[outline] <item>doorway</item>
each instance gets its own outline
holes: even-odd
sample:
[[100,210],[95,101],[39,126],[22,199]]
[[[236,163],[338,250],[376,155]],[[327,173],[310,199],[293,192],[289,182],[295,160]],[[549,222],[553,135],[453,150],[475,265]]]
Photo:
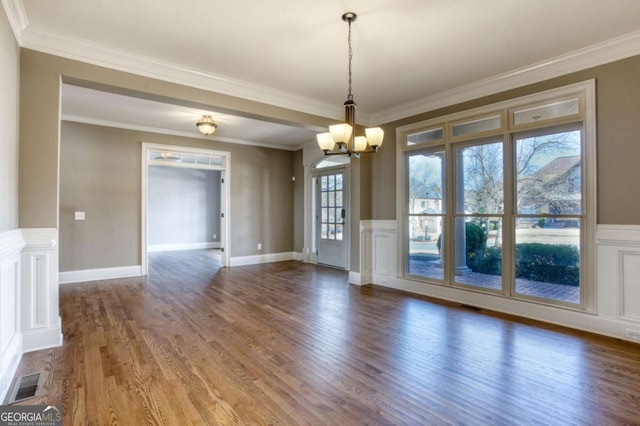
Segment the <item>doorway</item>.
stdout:
[[217,208],[215,214],[219,214],[219,243],[214,244],[220,249],[220,261],[223,266],[228,266],[229,262],[229,177],[230,153],[226,152],[185,147],[142,143],[142,198],[141,203],[142,207],[141,246],[141,254],[142,274],[147,275],[149,266],[148,252],[155,250],[150,245],[150,223],[149,216],[150,190],[149,186],[150,176],[150,169],[159,167],[181,169],[192,172],[199,171],[213,172],[212,175],[219,179],[219,212]]
[[349,254],[349,247],[348,188],[348,182],[346,168],[342,167],[318,171],[313,178],[313,195],[315,250],[318,263],[342,269],[347,269]]

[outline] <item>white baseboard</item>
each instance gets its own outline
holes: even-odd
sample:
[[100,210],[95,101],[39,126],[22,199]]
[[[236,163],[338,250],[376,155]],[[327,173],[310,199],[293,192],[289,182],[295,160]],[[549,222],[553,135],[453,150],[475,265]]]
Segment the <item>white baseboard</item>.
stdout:
[[284,252],[282,253],[273,253],[260,255],[233,257],[230,258],[230,265],[231,267],[275,262],[292,260],[296,260],[296,252]]
[[372,279],[366,279],[366,277],[362,274],[358,272],[349,271],[348,280],[349,283],[355,285],[362,286],[367,285],[372,283]]
[[61,320],[57,326],[34,329],[23,331],[23,351],[24,353],[61,346],[63,342],[63,335],[61,331]]
[[141,265],[132,265],[134,266],[117,267],[97,269],[59,272],[59,284],[65,284],[88,281],[122,278],[139,276],[143,275]]
[[147,250],[148,253],[155,252],[173,251],[190,250],[206,249],[221,248],[221,242],[199,242],[197,243],[187,243],[165,244],[160,244],[148,245]]
[[294,260],[299,261],[304,261],[305,259],[305,257],[303,253],[299,252],[293,252]]

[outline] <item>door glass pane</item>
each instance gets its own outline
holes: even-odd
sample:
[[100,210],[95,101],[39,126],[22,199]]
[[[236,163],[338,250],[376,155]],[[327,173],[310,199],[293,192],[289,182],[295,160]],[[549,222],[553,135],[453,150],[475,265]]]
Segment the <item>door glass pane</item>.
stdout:
[[335,190],[335,175],[331,175],[329,176],[328,177],[328,188],[326,188],[330,191]]
[[551,218],[540,218],[536,224],[529,226],[524,226],[519,222],[516,229],[515,242],[515,259],[516,293],[531,296],[578,304],[580,300],[580,223],[579,219]]
[[503,179],[503,142],[490,143],[465,147],[456,149],[456,210],[458,214],[499,214],[503,213],[504,202]]
[[337,225],[333,224],[329,224],[328,227],[329,231],[329,237],[327,237],[331,240],[335,239],[335,232],[336,228],[334,227]]
[[582,172],[581,155],[581,134],[579,130],[569,131],[516,139],[517,206],[517,214],[526,214],[581,215]]
[[501,217],[457,217],[455,221],[454,243],[455,257],[455,282],[500,291],[502,288],[502,235],[503,229]]
[[[343,206],[343,189],[334,189],[338,186],[342,188],[344,183],[342,173],[335,174],[322,176],[320,179],[321,184],[320,197],[320,207],[321,239],[336,240],[342,240],[344,231],[342,214]],[[336,224],[340,224],[340,228],[336,228]]]

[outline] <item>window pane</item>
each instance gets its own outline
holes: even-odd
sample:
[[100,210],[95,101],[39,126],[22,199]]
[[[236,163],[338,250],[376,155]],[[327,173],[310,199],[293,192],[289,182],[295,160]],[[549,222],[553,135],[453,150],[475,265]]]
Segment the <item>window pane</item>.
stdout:
[[578,304],[580,300],[580,222],[576,219],[546,218],[540,218],[540,226],[516,229],[515,263],[516,293]]
[[335,205],[338,207],[342,207],[343,205],[343,195],[342,191],[336,191],[335,195],[336,197]]
[[328,213],[328,218],[327,222],[331,223],[335,223],[336,219],[335,210],[334,208],[330,208],[328,209],[329,215]]
[[496,130],[501,128],[501,118],[500,115],[489,117],[466,122],[453,125],[453,137],[473,134],[476,133],[480,133],[492,130]]
[[409,155],[408,173],[409,209],[409,214],[437,214],[443,212],[443,201],[442,197],[443,183],[444,153],[439,151],[438,153],[420,154]]
[[330,210],[326,208],[322,208],[321,211],[321,222],[326,223],[328,222],[328,210]]
[[328,188],[326,189],[330,190],[330,191],[335,189],[335,175],[332,175],[328,176]]
[[514,111],[513,116],[514,125],[519,125],[537,122],[562,117],[575,115],[579,114],[579,100],[576,98],[562,101],[540,106]]
[[328,230],[329,236],[328,234],[328,239],[332,240],[336,239],[335,236],[336,231],[335,224],[329,224],[328,227],[329,232]]
[[581,134],[579,130],[516,139],[517,202],[517,214],[525,214],[581,215],[582,172],[581,163]]
[[333,191],[328,193],[328,206],[332,207],[335,206],[335,191],[334,193]]
[[471,214],[475,213],[486,214],[502,214],[504,204],[503,179],[503,145],[501,141],[496,143],[484,144],[456,149],[456,206],[458,214]]
[[410,237],[408,243],[408,261],[407,270],[408,274],[428,278],[440,280],[444,280],[444,255],[441,255],[443,223],[443,216],[409,216]]
[[438,128],[432,129],[422,132],[410,135],[407,138],[407,142],[406,142],[408,146],[416,145],[429,142],[439,141],[443,139],[444,132],[442,127]]
[[336,240],[343,240],[343,225],[336,225]]
[[343,178],[342,174],[337,174],[336,177],[336,182],[335,189],[338,190],[342,190],[343,188]]
[[321,238],[323,239],[327,239],[328,237],[328,225],[323,223],[321,226]]
[[454,243],[455,261],[455,282],[500,291],[502,288],[502,234],[503,230],[502,219],[498,217],[457,217],[455,221],[455,239]]
[[328,206],[328,193],[326,192],[322,192],[321,195],[321,206],[324,207]]
[[328,177],[326,176],[322,176],[321,179],[321,191],[327,191],[328,189]]

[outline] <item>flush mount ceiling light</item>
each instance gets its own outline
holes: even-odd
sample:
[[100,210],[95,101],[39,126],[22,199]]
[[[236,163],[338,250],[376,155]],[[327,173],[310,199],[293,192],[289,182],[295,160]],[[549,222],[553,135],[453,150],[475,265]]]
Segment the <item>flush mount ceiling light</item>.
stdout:
[[203,115],[201,119],[196,123],[196,125],[201,133],[205,135],[209,135],[215,132],[217,125],[212,118],[211,115]]
[[345,108],[345,122],[340,124],[329,126],[329,132],[318,134],[317,137],[318,145],[325,155],[346,155],[352,157],[359,158],[361,153],[375,153],[382,144],[384,133],[380,127],[365,129],[365,136],[354,136],[356,104],[353,99],[352,88],[352,59],[353,55],[351,43],[351,24],[356,20],[357,16],[354,12],[348,12],[342,15],[342,20],[348,23],[348,92],[347,99],[344,104]]

